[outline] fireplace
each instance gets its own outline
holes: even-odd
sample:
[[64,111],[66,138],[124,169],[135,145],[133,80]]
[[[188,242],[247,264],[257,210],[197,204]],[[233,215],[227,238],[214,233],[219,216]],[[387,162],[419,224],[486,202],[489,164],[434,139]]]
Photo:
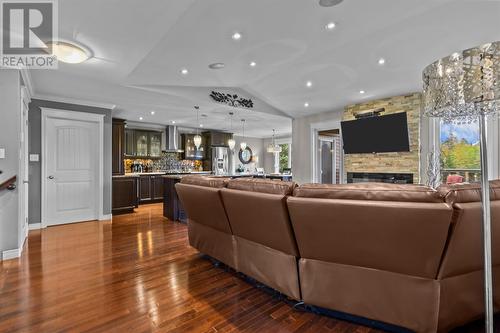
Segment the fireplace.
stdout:
[[413,184],[413,174],[409,173],[376,173],[354,172],[347,172],[347,183],[375,182],[391,183],[400,184]]

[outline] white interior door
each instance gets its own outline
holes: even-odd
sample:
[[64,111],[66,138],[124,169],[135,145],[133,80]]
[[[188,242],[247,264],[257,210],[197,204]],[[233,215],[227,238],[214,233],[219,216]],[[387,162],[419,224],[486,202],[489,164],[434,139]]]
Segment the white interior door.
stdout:
[[53,118],[47,117],[45,121],[45,150],[44,154],[45,164],[45,170],[43,174],[45,178],[45,205],[44,222],[46,226],[99,219],[98,201],[99,185],[99,133],[100,129],[99,123],[90,121]]

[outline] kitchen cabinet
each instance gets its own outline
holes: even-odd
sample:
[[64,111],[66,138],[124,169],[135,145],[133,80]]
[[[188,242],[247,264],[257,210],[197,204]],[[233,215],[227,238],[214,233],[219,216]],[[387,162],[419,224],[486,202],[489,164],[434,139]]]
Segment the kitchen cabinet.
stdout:
[[162,201],[163,199],[163,184],[162,180],[161,175],[141,175],[139,183],[139,197],[140,203],[144,203]]
[[228,140],[232,138],[233,137],[232,133],[221,132],[215,131],[210,131],[208,132],[204,132],[203,135],[205,139],[206,137],[206,143],[207,147],[227,147],[228,145]]
[[182,148],[184,151],[184,159],[189,160],[201,160],[205,159],[206,153],[206,141],[202,136],[202,142],[199,148],[195,148],[194,139],[195,134],[182,134],[181,137],[182,144]]
[[167,218],[172,221],[177,221],[187,223],[187,216],[181,202],[178,197],[177,192],[174,185],[180,182],[181,178],[173,176],[174,177],[163,177],[164,187],[164,194],[163,215]]
[[144,130],[132,129],[127,129],[125,132],[125,156],[133,158],[156,158],[161,157],[161,142],[162,134],[161,132]]
[[125,140],[125,120],[113,118],[112,121],[112,175],[122,175],[125,173],[124,166]]
[[115,214],[131,212],[138,206],[138,177],[120,176],[112,178],[112,213]]

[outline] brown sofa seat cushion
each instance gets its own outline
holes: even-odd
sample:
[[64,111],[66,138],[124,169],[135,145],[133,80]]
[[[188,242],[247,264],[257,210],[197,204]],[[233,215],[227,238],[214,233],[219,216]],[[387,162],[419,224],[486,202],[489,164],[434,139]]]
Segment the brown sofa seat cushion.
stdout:
[[294,197],[312,198],[333,199],[358,200],[387,201],[410,202],[443,202],[443,198],[439,192],[429,187],[421,185],[407,184],[371,183],[356,183],[354,184],[305,184],[298,187],[294,190]]
[[297,183],[292,182],[287,182],[272,180],[265,179],[243,178],[230,180],[227,184],[227,188],[230,189],[245,191],[262,193],[284,195],[292,195]]
[[229,180],[228,178],[213,177],[194,175],[191,176],[186,176],[182,177],[181,182],[183,184],[200,186],[216,188],[225,188]]
[[[461,184],[441,185],[438,189],[438,191],[445,199],[447,203],[458,203],[477,202],[481,201],[481,187],[479,183],[463,183]],[[500,200],[500,179],[490,181],[490,200]]]

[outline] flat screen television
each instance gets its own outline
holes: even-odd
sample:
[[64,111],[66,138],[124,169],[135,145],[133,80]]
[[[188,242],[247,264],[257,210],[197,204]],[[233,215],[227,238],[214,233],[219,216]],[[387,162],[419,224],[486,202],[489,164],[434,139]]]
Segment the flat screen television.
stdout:
[[401,112],[388,115],[368,117],[350,121],[345,121],[341,122],[342,135],[344,152],[345,154],[366,153],[399,152],[406,152],[410,150],[407,117],[406,112]]

